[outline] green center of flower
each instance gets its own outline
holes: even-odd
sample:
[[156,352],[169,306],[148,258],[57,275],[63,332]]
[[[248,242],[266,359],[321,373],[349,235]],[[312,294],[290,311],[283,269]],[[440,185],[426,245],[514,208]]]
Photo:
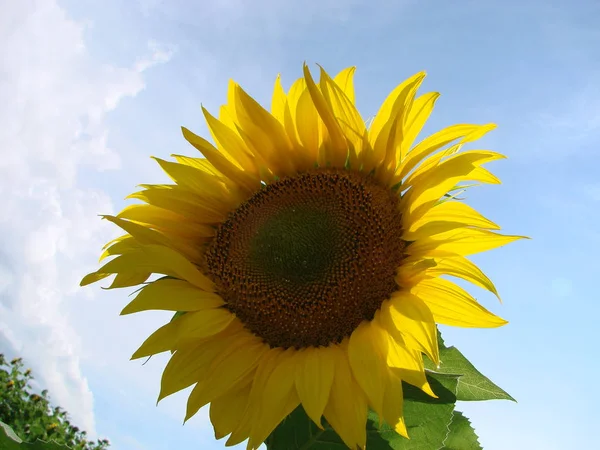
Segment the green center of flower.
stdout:
[[336,254],[339,254],[340,232],[339,226],[329,212],[315,204],[305,204],[275,212],[273,216],[258,229],[255,236],[252,240],[249,254],[250,264],[256,268],[272,281],[280,280],[299,285],[326,281],[327,274],[336,261]]
[[233,212],[221,226],[206,252],[205,263],[207,272],[215,282],[219,293],[226,302],[226,307],[240,319],[246,327],[273,347],[293,347],[324,346],[339,342],[346,337],[364,320],[371,320],[383,301],[398,289],[394,276],[402,260],[404,247],[397,194],[364,175],[340,170],[317,170],[279,180],[263,188]]

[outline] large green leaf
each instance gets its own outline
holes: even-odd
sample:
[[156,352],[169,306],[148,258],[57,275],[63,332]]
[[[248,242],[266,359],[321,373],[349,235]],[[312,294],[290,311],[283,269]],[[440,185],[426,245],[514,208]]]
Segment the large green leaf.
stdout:
[[[398,434],[388,425],[383,422],[380,428],[377,414],[369,412],[367,427],[367,449],[372,450],[428,450],[441,448],[448,434],[456,399],[455,393],[458,377],[447,374],[435,374],[428,377],[432,388],[439,398],[435,400],[413,386],[404,383],[404,414],[410,439],[406,439]],[[320,430],[308,417],[301,406],[299,407],[279,425],[266,441],[267,449],[272,450],[345,450],[348,448],[324,420],[325,430]]]
[[450,426],[450,431],[441,450],[482,450],[482,448],[478,441],[478,438],[468,418],[466,418],[460,411],[454,411],[454,412]]
[[0,449],[5,450],[3,449],[10,450],[15,449],[19,449],[22,441],[14,432],[12,428],[8,425],[0,421]]
[[10,426],[0,421],[0,450],[68,450],[70,447],[52,442],[45,442],[40,440],[30,443],[23,442],[14,432]]
[[456,394],[457,400],[468,401],[477,401],[497,399],[503,399],[515,401],[515,399],[476,369],[464,356],[459,350],[454,347],[446,347],[438,331],[438,340],[440,351],[440,367],[436,367],[429,359],[425,358],[425,367],[431,372],[461,375],[458,384]]
[[[384,423],[378,433],[387,443],[387,447],[366,447],[370,449],[417,450],[428,450],[441,448],[448,434],[456,399],[455,392],[457,387],[458,377],[450,374],[433,374],[428,376],[428,380],[434,392],[438,395],[437,399],[430,397],[419,389],[403,382],[404,394],[404,414],[406,425],[410,439],[406,439],[395,432],[391,427]],[[372,411],[369,416],[370,420],[374,425],[377,421],[377,416]]]

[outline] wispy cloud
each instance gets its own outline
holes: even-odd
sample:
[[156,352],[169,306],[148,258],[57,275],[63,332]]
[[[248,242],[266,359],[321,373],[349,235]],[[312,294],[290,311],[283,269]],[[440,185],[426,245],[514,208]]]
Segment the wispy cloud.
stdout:
[[0,106],[0,143],[3,157],[0,161],[0,196],[3,200],[3,213],[0,218],[1,246],[4,252],[0,266],[0,331],[13,350],[30,361],[42,384],[50,390],[54,401],[67,409],[76,422],[94,434],[93,394],[81,369],[81,348],[79,334],[69,319],[67,310],[74,297],[83,264],[89,264],[90,256],[113,233],[100,225],[96,215],[98,211],[109,212],[113,209],[110,198],[102,191],[77,186],[78,171],[83,165],[99,170],[119,169],[120,165],[119,153],[107,145],[108,131],[105,122],[106,115],[124,98],[136,96],[144,87],[143,72],[156,64],[168,61],[172,52],[151,42],[147,55],[126,68],[98,62],[89,54],[84,41],[85,24],[74,22],[55,1],[8,2],[2,2],[0,22],[0,52],[3,56],[0,65],[0,96],[3,100]]

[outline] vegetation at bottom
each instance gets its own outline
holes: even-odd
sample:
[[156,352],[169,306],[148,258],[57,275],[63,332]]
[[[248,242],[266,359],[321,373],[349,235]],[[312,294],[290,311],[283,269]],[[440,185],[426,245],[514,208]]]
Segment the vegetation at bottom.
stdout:
[[6,450],[20,449],[25,450],[50,449],[54,450],[69,448],[75,450],[106,450],[111,445],[107,439],[88,440],[86,431],[79,428],[70,422],[68,413],[58,406],[52,406],[47,389],[37,393],[33,387],[34,378],[31,369],[26,369],[21,358],[16,358],[9,362],[0,353],[0,450]]

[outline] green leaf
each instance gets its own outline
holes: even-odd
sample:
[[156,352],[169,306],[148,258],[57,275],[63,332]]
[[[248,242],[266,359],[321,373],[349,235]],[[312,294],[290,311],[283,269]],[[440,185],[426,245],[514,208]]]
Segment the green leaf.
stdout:
[[475,368],[463,355],[459,350],[454,347],[446,347],[438,331],[438,343],[440,350],[440,367],[436,367],[435,364],[425,357],[425,367],[432,373],[440,373],[461,375],[458,384],[456,394],[457,400],[468,401],[477,401],[497,399],[516,400],[506,392],[495,384]]
[[[369,412],[367,427],[367,449],[372,450],[428,450],[441,448],[448,434],[456,399],[455,394],[458,378],[448,374],[436,374],[428,377],[431,387],[439,398],[435,400],[417,388],[404,383],[404,414],[410,439],[406,439],[398,434],[388,425],[384,423],[378,428],[379,419],[375,413]],[[344,443],[324,420],[325,430],[320,430],[305,413],[301,405],[281,423],[267,439],[266,444],[268,450],[348,450]]]
[[52,442],[48,442],[37,440],[32,443],[23,442],[14,432],[11,427],[0,420],[0,449],[3,450],[65,450],[70,449],[70,447]]
[[460,411],[455,411],[453,415],[449,433],[441,450],[482,450],[482,448],[478,441],[478,437],[469,420]]
[[[18,446],[22,441],[14,432],[12,428],[8,425],[1,421],[0,422],[0,427],[3,431],[0,431],[0,449],[7,449],[18,448]],[[10,446],[14,444],[14,447]]]
[[59,444],[55,442],[48,442],[40,440],[36,440],[35,442],[31,443],[22,443],[18,450],[68,450],[72,448],[63,444]]
[[325,430],[321,430],[317,426],[306,414],[301,405],[282,421],[269,437],[266,442],[267,449],[282,450],[316,449],[321,450],[331,449],[332,450],[348,450],[344,443],[324,420]]
[[39,439],[32,443],[28,443],[19,438],[10,426],[0,420],[0,450],[69,450],[71,447],[51,441],[43,441]]
[[416,387],[403,383],[404,395],[404,414],[406,426],[410,439],[405,438],[398,434],[388,425],[383,423],[381,429],[377,431],[377,415],[373,412],[369,413],[369,421],[372,428],[367,431],[370,438],[374,433],[379,435],[386,442],[384,446],[375,445],[369,446],[369,439],[366,446],[370,450],[428,450],[441,448],[448,434],[456,400],[455,392],[457,387],[458,377],[450,374],[428,374],[428,380],[431,387],[439,398],[435,399],[429,396]]

